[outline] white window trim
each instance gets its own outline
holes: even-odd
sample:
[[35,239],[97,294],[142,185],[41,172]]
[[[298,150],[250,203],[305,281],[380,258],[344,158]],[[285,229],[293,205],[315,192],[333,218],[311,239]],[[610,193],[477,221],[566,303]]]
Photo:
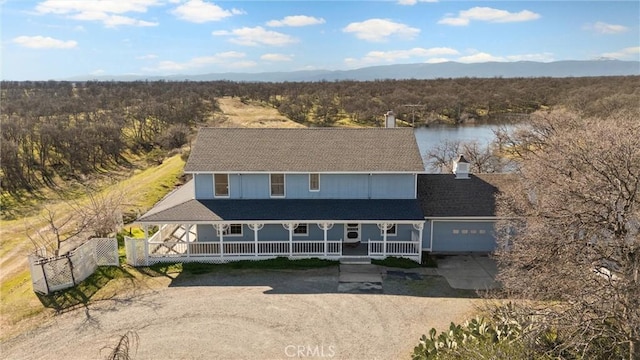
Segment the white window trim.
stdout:
[[[224,229],[223,235],[223,237],[241,237],[243,236],[244,226],[243,224],[229,224],[229,225],[225,231]],[[240,226],[240,233],[238,234],[224,233],[224,232],[229,231],[230,231],[231,227],[232,226]]]
[[[286,196],[286,174],[282,173],[270,173],[269,176],[269,189],[270,197],[273,198],[285,198]],[[272,175],[276,175],[277,174],[282,174],[283,176],[283,195],[273,195],[272,186]]]
[[[319,192],[320,190],[320,179],[321,175],[318,173],[309,173],[308,179],[309,185],[309,191],[312,192]],[[318,179],[318,188],[316,189],[312,189],[311,184],[311,176],[313,175],[317,175]]]
[[[215,174],[214,172],[213,177],[213,187],[214,197],[217,198],[228,198],[230,197],[231,189],[230,179],[229,174],[219,173]],[[216,175],[222,175],[226,176],[227,180],[227,194],[225,195],[218,195],[216,192]]]
[[[388,231],[390,230],[389,228],[387,231],[387,236],[397,236],[398,224],[389,224],[393,227],[395,227],[395,232],[392,233]],[[383,236],[384,236],[384,231],[382,230],[380,230],[380,235]]]
[[[293,236],[309,236],[309,224],[307,223],[299,223],[297,228],[293,230]],[[306,226],[306,232],[304,233],[298,233],[294,232],[302,225]]]

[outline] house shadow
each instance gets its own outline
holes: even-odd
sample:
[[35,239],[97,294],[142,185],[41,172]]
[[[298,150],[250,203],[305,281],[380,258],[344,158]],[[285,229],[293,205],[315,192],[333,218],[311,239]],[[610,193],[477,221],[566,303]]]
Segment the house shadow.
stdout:
[[196,271],[188,269],[177,272],[166,271],[169,267],[157,266],[146,268],[147,275],[164,276],[171,278],[170,287],[213,287],[264,288],[263,293],[269,295],[274,294],[278,295],[349,294],[406,296],[442,298],[480,298],[479,292],[472,290],[466,290],[454,289],[449,285],[446,279],[433,271],[425,273],[424,268],[397,270],[380,266],[379,282],[371,282],[363,281],[361,286],[351,286],[349,291],[344,291],[345,286],[341,286],[340,268],[337,264],[321,268],[303,269],[233,269],[223,265],[199,264]]

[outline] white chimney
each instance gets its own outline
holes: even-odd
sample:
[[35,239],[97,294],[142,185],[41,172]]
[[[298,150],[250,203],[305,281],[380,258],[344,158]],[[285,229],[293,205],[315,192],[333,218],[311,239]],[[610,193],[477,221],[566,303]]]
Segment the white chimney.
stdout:
[[462,154],[458,157],[458,159],[453,161],[453,172],[456,176],[456,179],[468,179],[469,177],[469,164]]
[[384,116],[385,116],[385,127],[388,128],[395,128],[396,126],[396,124],[395,115],[393,111],[389,110]]

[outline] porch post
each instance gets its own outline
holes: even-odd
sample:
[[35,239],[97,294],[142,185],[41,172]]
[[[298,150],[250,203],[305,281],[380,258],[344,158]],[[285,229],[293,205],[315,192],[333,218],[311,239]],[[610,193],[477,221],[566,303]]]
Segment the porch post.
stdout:
[[144,233],[145,238],[144,245],[145,265],[148,266],[149,264],[149,246],[148,225],[146,224],[145,223],[143,227]]
[[382,227],[384,232],[383,233],[383,256],[386,257],[387,249],[387,229],[388,225],[387,223],[383,223]]
[[293,254],[293,230],[299,225],[295,223],[283,223],[283,227],[289,231],[289,256],[292,256]]
[[328,238],[327,231],[333,227],[333,223],[317,223],[318,227],[323,230],[324,236],[324,256],[326,257],[328,254]]
[[422,263],[422,239],[424,226],[424,222],[420,222],[418,223],[414,223],[413,227],[418,230],[419,234],[418,239],[418,248],[419,262]]
[[254,255],[257,256],[258,256],[258,228],[257,224],[252,224],[254,225],[253,229],[254,233]]
[[224,255],[223,239],[224,225],[222,224],[220,224],[218,229],[219,235],[220,257],[221,256],[222,258]]
[[324,255],[326,258],[327,254],[327,238],[328,224],[323,224],[323,227],[322,227],[324,235]]
[[191,225],[189,224],[184,224],[186,232],[185,237],[187,249],[187,257],[190,257],[190,231]]
[[292,256],[293,254],[293,240],[292,242],[293,235],[293,231],[294,227],[293,224],[287,224],[287,226],[289,233],[289,256]]
[[263,228],[263,224],[257,223],[251,223],[247,225],[250,229],[254,231],[254,256],[258,257],[258,231]]
[[419,254],[419,263],[422,264],[422,239],[423,233],[424,223],[420,223],[419,230],[419,244],[418,248]]

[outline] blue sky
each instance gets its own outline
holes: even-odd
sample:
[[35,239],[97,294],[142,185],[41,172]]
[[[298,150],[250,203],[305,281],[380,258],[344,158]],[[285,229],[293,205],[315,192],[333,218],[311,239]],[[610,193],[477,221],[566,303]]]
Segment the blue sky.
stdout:
[[41,1],[0,0],[1,22],[1,78],[7,80],[33,80],[62,79],[78,75],[154,75],[289,71],[321,69],[342,70],[385,64],[455,61],[459,62],[588,60],[605,57],[626,60],[640,60],[640,1],[434,1],[412,0],[378,1],[265,1],[149,0],[50,0]]

